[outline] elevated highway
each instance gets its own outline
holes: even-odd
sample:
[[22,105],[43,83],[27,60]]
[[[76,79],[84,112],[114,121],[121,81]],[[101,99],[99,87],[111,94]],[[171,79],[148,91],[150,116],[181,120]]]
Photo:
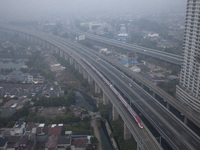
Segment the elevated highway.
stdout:
[[[193,134],[194,135],[190,134],[191,131],[182,123],[175,117],[170,113],[169,113],[167,109],[163,108],[160,104],[155,101],[153,97],[152,97],[136,84],[122,73],[113,67],[108,63],[107,63],[102,59],[95,55],[84,51],[85,52],[81,54],[84,54],[87,60],[94,58],[91,62],[94,66],[100,70],[113,84],[114,85],[128,98],[133,105],[136,105],[139,110],[140,108],[140,112],[145,115],[159,132],[171,145],[174,149],[198,149],[199,144],[199,138]],[[77,48],[74,44],[71,48],[75,50],[79,51],[80,54],[84,48],[83,46],[81,50],[80,49],[81,46]],[[139,95],[135,93],[139,91],[140,93],[141,91],[140,96]],[[187,136],[187,141],[186,139],[184,140],[183,136]],[[67,46],[73,45],[71,44],[67,44]]]
[[[183,116],[185,124],[186,123],[187,124],[188,119],[192,122],[198,127],[200,128],[200,114],[187,106],[187,105],[176,99],[162,90],[160,88],[153,84],[149,81],[136,73],[133,73],[130,69],[126,68],[121,64],[109,58],[104,57],[105,60],[111,63],[111,64],[119,69],[130,77],[138,82],[143,86],[145,86],[151,91],[153,96],[156,97],[156,94],[163,102],[169,110],[171,105],[172,106],[179,112],[179,116]],[[70,29],[71,32],[77,35],[84,35],[90,40],[96,41],[104,43],[124,49],[132,51],[149,56],[159,59],[164,60],[173,64],[180,65],[181,65],[182,60],[182,56],[180,56],[160,51],[131,44],[119,42],[119,41],[109,39],[104,37],[98,36],[88,33],[77,30],[74,30]]]
[[149,56],[166,61],[172,63],[172,64],[181,65],[181,63],[183,59],[183,57],[178,55],[168,53],[153,49],[148,48],[135,45],[127,43],[122,43],[122,42],[107,38],[95,35],[85,32],[83,32],[79,30],[74,29],[70,29],[70,32],[77,35],[85,35],[86,38],[90,40],[99,42],[104,43],[110,45],[114,46],[112,47],[117,47],[128,50],[132,52],[134,52],[145,55]]
[[[153,149],[158,150],[162,149],[158,142],[151,133],[146,126],[143,130],[139,130],[138,126],[127,111],[126,110],[119,102],[118,98],[117,98],[106,84],[85,64],[81,58],[81,57],[83,57],[76,53],[72,49],[67,46],[62,44],[59,42],[48,37],[43,34],[39,34],[32,32],[25,32],[22,30],[16,30],[16,28],[8,31],[8,33],[12,34],[15,33],[19,33],[22,38],[25,38],[39,43],[48,48],[53,49],[63,57],[67,60],[71,62],[70,63],[75,65],[75,69],[78,62],[80,71],[79,72],[84,75],[82,76],[88,76],[88,82],[91,76],[94,81],[95,81],[95,88],[96,90],[96,85],[100,87],[101,88],[103,92],[110,101],[112,103],[113,107],[118,113],[121,117],[125,124],[125,126],[130,132],[139,145],[140,149],[145,150],[151,150]],[[40,39],[42,40],[37,40]],[[48,45],[51,44],[53,45]]]
[[[191,149],[196,149],[195,143],[199,147],[198,143],[199,142],[194,139],[199,137],[193,136],[193,133],[190,133],[185,126],[179,122],[177,122],[177,120],[174,116],[167,112],[164,112],[168,110],[166,110],[153,101],[155,101],[154,98],[151,102],[147,104],[147,103],[151,97],[147,93],[143,93],[146,97],[139,96],[135,93],[139,90],[141,92],[145,92],[140,88],[136,86],[138,85],[133,85],[135,84],[132,80],[125,82],[124,80],[125,78],[121,76],[124,74],[114,70],[110,71],[106,70],[105,65],[109,65],[104,60],[100,60],[104,62],[98,63],[97,62],[98,57],[95,57],[95,55],[89,57],[85,56],[86,58],[92,60],[90,60],[92,64],[94,64],[96,68],[101,68],[101,72],[103,70],[104,74],[112,81],[115,86],[117,86],[132,103],[133,105],[137,105],[137,107],[149,120],[153,120],[152,123],[155,126],[161,126],[159,127],[155,127],[159,130],[163,137],[168,138],[169,140],[174,137],[175,139],[171,144],[174,149],[180,149],[184,148]],[[30,34],[42,39],[44,39],[48,42],[53,43],[55,46],[55,43],[59,45],[65,45],[61,42],[57,42],[59,41],[54,37],[50,37],[44,34],[40,34],[40,33],[36,34],[35,32],[32,33],[28,30],[26,34]],[[180,127],[182,131],[176,131],[175,127],[171,124],[169,124],[170,120],[166,119],[166,118],[170,117],[173,121],[174,122],[175,120],[175,126],[179,125],[180,123]],[[72,49],[77,50],[81,48],[79,47],[75,47],[75,45],[71,46],[69,45],[70,43],[64,47],[60,48],[63,52],[65,48],[69,47]],[[190,139],[181,139],[181,133],[189,133],[187,136]],[[142,101],[135,102],[132,98],[132,97],[136,97]],[[163,108],[164,114],[168,117],[162,117],[164,116],[158,113],[158,112],[162,111]],[[123,108],[121,105],[117,106],[115,107],[118,108],[122,109]],[[124,117],[121,118],[126,118],[127,115],[123,116],[124,113],[120,115]],[[148,117],[147,114],[149,115],[153,115],[153,117]],[[133,87],[137,87],[138,88],[136,89],[132,89]],[[129,82],[130,84],[135,86],[130,87]],[[161,121],[157,124],[158,119],[159,120]],[[110,73],[115,71],[115,74]],[[160,110],[156,110],[160,107],[161,107]],[[150,104],[153,103],[154,107]],[[83,46],[81,49],[85,49]],[[113,66],[108,67],[111,69],[112,67]],[[120,81],[117,84],[116,81]],[[90,56],[89,52],[87,55]],[[22,30],[21,32],[26,32]],[[170,134],[172,136],[169,136],[169,132]],[[194,144],[191,142],[194,141]],[[80,56],[78,57],[82,57],[84,56]],[[155,120],[153,119],[151,118],[155,118]],[[120,110],[117,111],[120,112]],[[73,52],[72,50],[71,53]],[[96,59],[91,59],[92,58]],[[103,89],[106,87],[102,88]],[[165,122],[167,121],[168,123]],[[128,126],[130,125],[129,123]]]

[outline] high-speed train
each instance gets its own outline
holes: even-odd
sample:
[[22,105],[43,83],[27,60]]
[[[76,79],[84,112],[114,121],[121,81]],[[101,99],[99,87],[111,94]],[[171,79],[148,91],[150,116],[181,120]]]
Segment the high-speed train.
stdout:
[[86,60],[82,58],[83,62],[84,61],[97,73],[103,80],[111,89],[116,95],[127,109],[133,117],[137,123],[140,128],[143,128],[143,124],[139,117],[138,116],[131,107],[121,95],[115,88],[102,74],[91,64]]

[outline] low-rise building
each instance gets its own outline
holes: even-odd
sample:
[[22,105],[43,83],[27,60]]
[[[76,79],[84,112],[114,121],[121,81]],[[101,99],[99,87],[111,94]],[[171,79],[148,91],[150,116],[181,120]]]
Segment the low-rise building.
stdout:
[[88,139],[86,138],[74,138],[73,140],[72,138],[71,149],[72,150],[86,150],[86,148],[88,144]]
[[0,137],[0,150],[6,150],[7,149],[7,145],[8,139],[7,137]]
[[14,150],[18,149],[20,144],[21,136],[10,136],[9,135],[8,140],[7,150]]
[[18,120],[15,124],[11,131],[10,132],[11,136],[22,136],[25,130],[26,122],[25,124],[24,120]]
[[65,135],[61,135],[61,131],[63,126],[63,124],[53,124],[49,126],[45,126],[45,124],[38,124],[31,122],[26,125],[26,123],[22,120],[18,120],[15,124],[13,128],[11,130],[11,135],[7,134],[6,133],[4,129],[0,129],[0,150],[34,150],[35,148],[36,142],[41,143],[45,143],[45,150],[55,150],[53,149],[60,150],[65,150],[69,147],[73,150],[85,150],[86,148],[90,143],[90,139],[87,133],[74,133],[71,131],[67,131],[66,130]]
[[36,138],[37,142],[46,142],[47,140],[47,139],[49,132],[49,128],[44,125],[46,124],[39,124],[39,125],[36,130]]
[[66,150],[67,147],[71,146],[71,138],[72,140],[71,136],[59,136],[58,138],[57,145],[57,149],[60,150]]

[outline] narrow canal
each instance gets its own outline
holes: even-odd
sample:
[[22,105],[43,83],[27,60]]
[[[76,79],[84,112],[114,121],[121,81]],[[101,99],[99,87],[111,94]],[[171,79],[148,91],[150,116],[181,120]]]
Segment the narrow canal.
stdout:
[[[90,111],[96,112],[97,110],[96,104],[95,106],[94,104],[96,103],[91,103],[95,101],[96,100],[93,100],[89,97],[83,93],[79,92],[80,91],[75,91],[75,96],[76,102],[75,106],[81,107],[86,109]],[[100,121],[101,125],[100,131],[102,139],[102,143],[104,148],[104,150],[113,150],[113,148],[108,134],[106,128],[105,123],[102,121]]]

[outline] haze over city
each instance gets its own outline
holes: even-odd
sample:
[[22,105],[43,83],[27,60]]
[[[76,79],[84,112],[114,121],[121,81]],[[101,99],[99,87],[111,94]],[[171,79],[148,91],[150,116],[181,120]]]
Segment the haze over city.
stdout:
[[155,150],[171,150],[175,149],[186,150],[198,150],[200,146],[200,28],[200,0],[0,0],[0,150],[44,150],[144,150],[148,149]]
[[140,1],[136,0],[122,0],[124,1],[116,0],[0,0],[0,15],[1,19],[30,19],[47,17],[54,16],[61,16],[74,14],[89,15],[96,15],[96,14],[100,15],[101,13],[107,15],[122,15],[128,13],[139,15],[146,15],[166,13],[173,12],[173,11],[178,12],[185,12],[186,4],[186,0],[144,0]]

